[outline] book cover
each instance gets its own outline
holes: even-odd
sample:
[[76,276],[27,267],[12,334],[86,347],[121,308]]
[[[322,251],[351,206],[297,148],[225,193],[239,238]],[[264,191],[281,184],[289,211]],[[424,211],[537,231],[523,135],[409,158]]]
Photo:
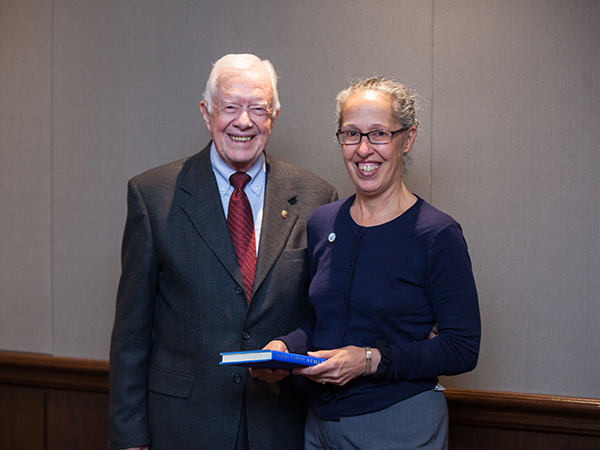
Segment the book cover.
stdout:
[[309,366],[316,365],[326,360],[325,359],[307,356],[298,354],[281,352],[272,350],[258,350],[254,351],[230,352],[221,353],[222,358],[221,365],[233,365],[256,368],[286,368],[290,369],[300,366]]

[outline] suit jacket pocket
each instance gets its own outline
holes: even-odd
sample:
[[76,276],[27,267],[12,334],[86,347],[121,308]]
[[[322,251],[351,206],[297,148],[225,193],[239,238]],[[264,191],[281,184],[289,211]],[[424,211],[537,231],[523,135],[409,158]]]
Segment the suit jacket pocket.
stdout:
[[148,378],[148,389],[153,392],[180,398],[185,399],[190,397],[192,390],[194,378],[193,375],[167,371],[154,367],[150,367]]
[[308,258],[308,252],[306,248],[303,248],[299,249],[292,249],[284,250],[284,252],[283,252],[285,260],[289,261],[300,260],[307,260]]

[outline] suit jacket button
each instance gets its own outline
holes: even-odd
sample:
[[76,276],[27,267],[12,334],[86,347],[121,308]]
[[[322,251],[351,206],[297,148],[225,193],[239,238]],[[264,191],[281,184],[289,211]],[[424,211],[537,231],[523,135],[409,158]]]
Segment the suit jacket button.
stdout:
[[239,295],[243,294],[244,293],[243,289],[239,286],[237,286],[235,290],[235,293]]
[[244,340],[246,340],[250,339],[251,335],[248,331],[244,331],[242,335]]
[[233,379],[236,384],[238,384],[242,383],[243,379],[241,375],[239,374],[235,374],[234,379]]

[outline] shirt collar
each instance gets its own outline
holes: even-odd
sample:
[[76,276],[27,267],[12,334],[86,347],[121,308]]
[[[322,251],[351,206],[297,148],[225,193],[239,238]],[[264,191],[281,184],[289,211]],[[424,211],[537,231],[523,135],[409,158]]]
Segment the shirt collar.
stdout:
[[[219,193],[222,197],[230,193],[233,189],[230,183],[229,179],[232,174],[236,172],[223,161],[216,150],[214,142],[213,142],[210,149],[210,157],[211,163],[218,185]],[[246,188],[250,187],[249,191],[259,197],[264,189],[266,168],[264,152],[262,152],[257,160],[250,169],[246,172],[251,178]]]

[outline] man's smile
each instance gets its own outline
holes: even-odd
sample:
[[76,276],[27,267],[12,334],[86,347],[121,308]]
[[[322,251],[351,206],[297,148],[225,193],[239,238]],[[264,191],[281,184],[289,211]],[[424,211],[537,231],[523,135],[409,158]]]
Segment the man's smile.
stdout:
[[246,142],[252,139],[255,136],[238,136],[230,134],[229,133],[229,137],[233,140],[237,142]]

